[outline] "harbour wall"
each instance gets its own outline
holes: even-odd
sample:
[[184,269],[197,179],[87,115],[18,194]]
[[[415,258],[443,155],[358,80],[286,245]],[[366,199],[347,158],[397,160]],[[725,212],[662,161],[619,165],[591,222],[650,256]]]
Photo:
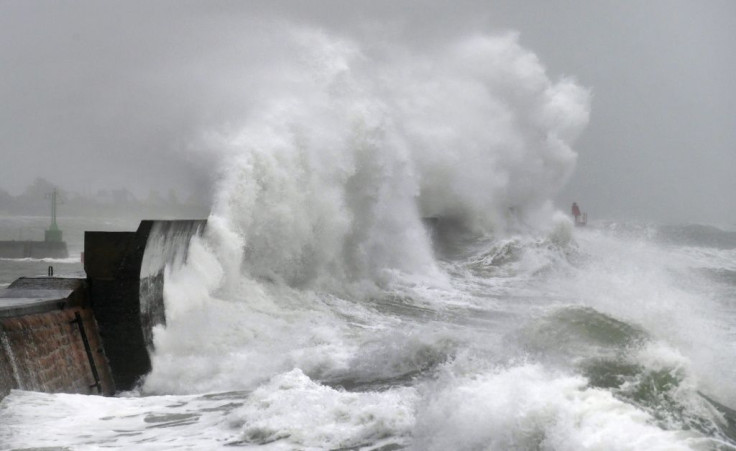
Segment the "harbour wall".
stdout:
[[205,220],[182,220],[178,221],[142,221],[136,232],[85,232],[84,266],[87,277],[83,279],[46,277],[18,279],[5,290],[0,290],[0,400],[12,389],[109,395],[133,388],[151,368],[150,353],[153,347],[153,327],[165,323],[163,291],[167,267],[178,265],[186,261],[189,243],[193,236],[202,233],[206,225]]
[[153,346],[153,328],[159,324],[165,324],[163,289],[165,281],[165,267],[183,263],[186,259],[189,243],[192,237],[202,233],[207,222],[203,220],[142,221],[136,232],[85,232],[85,258],[84,265],[94,312],[117,390],[129,390],[135,387],[141,377],[151,371],[150,352]]
[[108,395],[114,392],[112,381],[92,311],[89,307],[86,282],[81,279],[47,278],[20,278],[7,288],[0,299],[0,397],[4,396],[12,389],[17,389],[50,392],[59,392]]
[[62,241],[0,241],[0,258],[10,258],[14,259],[25,258],[68,258],[68,251],[66,243]]

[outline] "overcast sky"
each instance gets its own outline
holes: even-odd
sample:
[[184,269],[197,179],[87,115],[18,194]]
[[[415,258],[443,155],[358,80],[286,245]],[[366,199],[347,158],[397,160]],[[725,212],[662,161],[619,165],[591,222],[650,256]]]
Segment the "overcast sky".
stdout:
[[394,43],[410,50],[428,48],[463,34],[519,31],[521,44],[538,55],[553,80],[570,75],[593,92],[591,122],[574,147],[579,154],[576,172],[556,202],[564,209],[575,199],[595,218],[736,224],[736,2],[727,0],[569,1],[340,1],[186,2],[0,0],[0,188],[18,194],[39,175],[70,190],[88,194],[100,188],[127,187],[142,197],[152,188],[165,194],[172,186],[184,196],[191,192],[207,193],[214,176],[214,164],[196,149],[206,128],[236,121],[252,94],[254,77],[277,51],[279,23],[309,25],[358,41],[366,52]]

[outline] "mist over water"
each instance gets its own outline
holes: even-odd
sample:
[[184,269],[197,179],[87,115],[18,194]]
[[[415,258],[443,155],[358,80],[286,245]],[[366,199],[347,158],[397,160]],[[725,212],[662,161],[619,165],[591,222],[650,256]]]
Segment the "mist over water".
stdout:
[[[286,41],[272,48],[270,69],[249,78],[254,95],[241,118],[209,133],[202,151],[216,162],[220,176],[205,236],[192,238],[185,263],[165,270],[166,325],[154,329],[153,369],[137,390],[116,399],[14,392],[1,404],[0,419],[11,431],[0,436],[14,446],[51,446],[61,442],[80,448],[100,446],[146,449],[186,448],[426,450],[525,449],[734,449],[736,434],[736,373],[731,364],[736,356],[733,250],[726,231],[693,231],[601,222],[579,229],[551,203],[574,169],[577,155],[571,146],[588,121],[590,93],[570,79],[550,80],[536,55],[520,46],[516,34],[467,36],[423,52],[360,46],[359,42],[313,29],[284,27]],[[63,431],[67,422],[86,425],[84,438]]]

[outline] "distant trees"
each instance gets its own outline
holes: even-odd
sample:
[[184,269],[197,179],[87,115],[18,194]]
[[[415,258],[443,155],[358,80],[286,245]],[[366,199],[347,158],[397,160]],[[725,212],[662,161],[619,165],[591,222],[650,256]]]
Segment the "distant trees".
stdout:
[[4,214],[17,214],[21,215],[48,214],[50,207],[48,195],[57,187],[43,178],[36,178],[19,196],[14,196],[3,190],[0,190],[0,211]]
[[137,203],[137,200],[131,192],[125,188],[120,189],[98,190],[94,197],[95,200],[102,203],[109,203],[119,205],[125,205],[135,203]]
[[37,199],[43,199],[47,197],[49,193],[56,189],[61,193],[58,187],[45,179],[39,177],[34,180],[25,190],[21,195],[21,197],[30,201]]
[[15,198],[8,193],[4,190],[0,189],[0,214],[5,213],[14,207]]

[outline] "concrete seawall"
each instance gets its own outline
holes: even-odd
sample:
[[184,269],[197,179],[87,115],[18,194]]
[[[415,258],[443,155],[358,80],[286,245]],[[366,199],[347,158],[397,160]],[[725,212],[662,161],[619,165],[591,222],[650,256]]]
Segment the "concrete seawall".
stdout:
[[193,235],[202,233],[206,224],[203,220],[182,220],[178,221],[142,221],[136,232],[85,232],[85,270],[87,274],[92,305],[104,343],[106,352],[113,375],[116,390],[131,390],[142,376],[151,370],[149,351],[152,346],[152,329],[156,324],[165,324],[163,292],[165,266],[185,261],[189,242]]
[[204,220],[181,221],[142,221],[136,232],[86,232],[84,262],[87,279],[43,277],[18,279],[5,290],[0,290],[0,400],[12,389],[110,395],[118,391],[132,389],[151,368],[152,330],[158,324],[165,324],[163,289],[167,267],[185,262],[191,237],[202,233],[206,225]]
[[20,278],[9,286],[0,296],[0,397],[6,396],[10,389],[109,395],[114,392],[112,381],[93,314],[89,306],[86,281],[78,279],[48,278]]
[[66,243],[62,241],[0,241],[0,258],[66,258],[69,256]]

